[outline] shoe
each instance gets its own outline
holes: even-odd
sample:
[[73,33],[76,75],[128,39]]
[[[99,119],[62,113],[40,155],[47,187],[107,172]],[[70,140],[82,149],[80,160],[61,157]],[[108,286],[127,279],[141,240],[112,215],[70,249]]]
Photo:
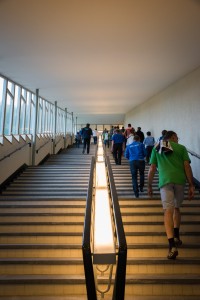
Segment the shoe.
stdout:
[[178,256],[178,251],[176,247],[173,247],[173,248],[169,250],[169,252],[167,256],[168,259],[176,259],[176,256]]
[[175,237],[174,239],[175,245],[176,247],[180,247],[182,245],[182,241],[178,238]]
[[136,198],[139,198],[139,193],[134,193]]
[[144,190],[142,186],[140,189],[140,192],[144,192]]

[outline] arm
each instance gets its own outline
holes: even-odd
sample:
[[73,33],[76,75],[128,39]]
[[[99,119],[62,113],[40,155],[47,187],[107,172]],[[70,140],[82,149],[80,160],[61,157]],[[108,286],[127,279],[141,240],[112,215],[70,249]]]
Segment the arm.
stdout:
[[156,166],[155,164],[151,164],[148,175],[148,195],[151,196],[153,195],[152,184],[155,172],[156,172]]
[[190,201],[194,196],[194,191],[195,187],[194,189],[193,179],[193,175],[191,167],[189,161],[184,161],[184,165],[185,173],[189,184],[189,188],[188,195]]

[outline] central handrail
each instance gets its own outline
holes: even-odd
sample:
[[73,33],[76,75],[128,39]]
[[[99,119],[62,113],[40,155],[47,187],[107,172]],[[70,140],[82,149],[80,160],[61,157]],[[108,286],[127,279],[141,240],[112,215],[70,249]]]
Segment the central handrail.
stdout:
[[88,189],[87,193],[86,206],[85,218],[83,235],[82,250],[84,267],[85,275],[86,285],[88,300],[97,300],[97,297],[95,283],[92,258],[91,244],[90,246],[91,233],[92,211],[93,188],[93,178],[95,163],[95,159],[93,156],[92,158],[90,170],[90,173]]
[[127,246],[125,234],[119,204],[112,170],[110,160],[108,156],[106,156],[106,162],[108,171],[108,175],[110,186],[111,197],[113,205],[113,210],[115,222],[116,233],[118,240],[118,258],[116,271],[114,287],[113,296],[112,300],[122,300],[124,299],[125,291],[126,271],[127,255]]

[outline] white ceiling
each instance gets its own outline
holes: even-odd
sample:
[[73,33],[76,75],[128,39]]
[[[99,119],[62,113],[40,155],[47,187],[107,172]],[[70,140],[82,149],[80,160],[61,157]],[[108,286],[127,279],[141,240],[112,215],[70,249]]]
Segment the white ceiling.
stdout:
[[78,118],[78,123],[90,122],[92,124],[112,124],[123,123],[125,113],[161,91],[178,79],[200,66],[200,0],[195,0],[0,0],[0,73],[34,91],[39,87],[41,96],[50,101],[57,101],[59,107],[66,108]]

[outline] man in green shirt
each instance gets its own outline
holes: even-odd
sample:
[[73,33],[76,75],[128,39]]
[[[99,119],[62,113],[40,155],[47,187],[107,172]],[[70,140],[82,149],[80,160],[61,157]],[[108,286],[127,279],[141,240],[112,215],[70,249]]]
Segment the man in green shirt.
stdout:
[[164,138],[165,148],[162,148],[163,142],[161,141],[159,145],[160,149],[155,146],[153,149],[150,161],[151,166],[149,171],[148,178],[148,192],[149,196],[153,196],[152,184],[155,172],[158,168],[159,180],[159,186],[161,195],[161,199],[164,211],[164,222],[166,233],[169,243],[169,252],[167,256],[168,259],[175,259],[178,254],[177,246],[181,246],[182,242],[179,237],[179,233],[181,218],[180,207],[183,201],[184,197],[184,189],[187,178],[189,184],[189,188],[188,195],[190,201],[193,197],[194,193],[193,176],[191,167],[190,166],[190,160],[186,148],[182,145],[178,144],[178,139],[177,134],[173,131],[168,131]]

